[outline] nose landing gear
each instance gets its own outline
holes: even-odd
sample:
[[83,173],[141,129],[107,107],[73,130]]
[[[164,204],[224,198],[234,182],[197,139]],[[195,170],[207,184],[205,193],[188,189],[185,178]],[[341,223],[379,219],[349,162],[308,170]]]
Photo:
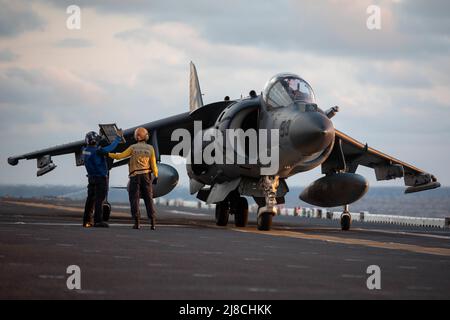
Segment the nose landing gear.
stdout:
[[260,207],[258,211],[257,224],[257,229],[261,231],[270,231],[272,224],[272,220],[274,213],[274,211],[268,211],[266,207]]
[[279,185],[279,176],[265,176],[261,178],[260,187],[263,191],[265,196],[265,206],[258,208],[257,226],[258,230],[263,231],[268,231],[271,229],[273,216],[276,214],[276,209],[275,205],[277,204],[276,197],[277,190]]

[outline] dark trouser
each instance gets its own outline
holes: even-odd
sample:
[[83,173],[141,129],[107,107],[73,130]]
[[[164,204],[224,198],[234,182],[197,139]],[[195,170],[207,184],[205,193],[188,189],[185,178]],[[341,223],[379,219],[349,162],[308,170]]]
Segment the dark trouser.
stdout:
[[139,174],[130,178],[129,193],[129,198],[131,210],[132,217],[136,219],[140,219],[140,212],[139,207],[140,197],[142,196],[143,200],[144,200],[148,217],[154,226],[155,220],[155,214],[156,214],[153,201],[152,186],[151,174]]
[[89,177],[88,182],[89,180],[88,189],[88,194],[85,205],[84,217],[83,218],[83,223],[92,223],[92,214],[94,210],[94,204],[95,206],[94,222],[98,223],[103,221],[103,204],[105,200],[107,192],[107,177]]

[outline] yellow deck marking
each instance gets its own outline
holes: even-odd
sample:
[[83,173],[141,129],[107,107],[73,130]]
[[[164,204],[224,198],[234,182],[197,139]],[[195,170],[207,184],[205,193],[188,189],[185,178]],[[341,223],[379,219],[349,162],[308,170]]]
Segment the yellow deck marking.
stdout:
[[403,250],[418,253],[445,256],[450,256],[450,249],[434,247],[427,247],[415,245],[398,243],[374,241],[372,240],[349,238],[345,238],[323,235],[314,235],[298,232],[278,230],[266,231],[260,231],[249,228],[233,228],[234,231],[270,236],[275,236],[293,238],[307,240],[315,240],[324,241],[342,244],[355,245],[359,245],[369,247],[396,250]]
[[56,205],[40,203],[22,202],[18,201],[2,200],[2,202],[10,204],[26,206],[33,207],[42,208],[53,209],[69,211],[74,212],[83,212],[84,208],[69,207]]
[[[48,204],[43,203],[27,202],[16,201],[6,200],[1,200],[1,202],[11,204],[24,206],[40,208],[43,208],[55,210],[62,210],[72,212],[83,213],[84,211],[84,207],[74,207],[58,205]],[[114,216],[117,217],[129,217],[129,213],[128,215],[125,211],[118,211],[114,210]]]

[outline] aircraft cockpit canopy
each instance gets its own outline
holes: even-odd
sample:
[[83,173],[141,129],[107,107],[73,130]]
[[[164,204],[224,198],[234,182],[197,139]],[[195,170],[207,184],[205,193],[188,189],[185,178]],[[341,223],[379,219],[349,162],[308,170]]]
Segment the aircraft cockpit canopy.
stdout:
[[278,74],[268,81],[264,88],[263,95],[266,104],[270,107],[276,108],[279,107],[286,107],[296,102],[311,103],[316,103],[314,93],[310,85],[305,80],[294,74],[283,73],[285,74]]

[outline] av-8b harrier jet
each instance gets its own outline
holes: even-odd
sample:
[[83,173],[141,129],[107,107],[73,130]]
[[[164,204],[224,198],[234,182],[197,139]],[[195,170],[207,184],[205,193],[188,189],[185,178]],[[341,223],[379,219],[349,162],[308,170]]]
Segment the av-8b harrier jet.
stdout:
[[[403,178],[406,186],[405,194],[436,188],[441,186],[433,175],[363,144],[334,128],[331,118],[338,112],[338,107],[333,107],[325,111],[318,106],[311,86],[299,76],[289,73],[278,74],[269,80],[259,96],[253,90],[249,97],[236,100],[225,100],[204,105],[195,65],[190,64],[190,111],[185,113],[141,125],[151,133],[151,142],[156,152],[160,170],[158,183],[155,188],[155,197],[169,193],[178,182],[178,172],[172,167],[160,162],[160,156],[178,154],[187,158],[187,171],[190,181],[190,192],[203,201],[216,204],[216,225],[226,226],[230,214],[234,214],[236,227],[246,227],[248,219],[248,202],[244,196],[253,197],[258,206],[257,226],[259,230],[270,230],[276,210],[276,204],[283,204],[285,195],[289,190],[285,180],[289,177],[321,166],[323,177],[310,184],[299,196],[303,201],[319,207],[343,206],[341,225],[342,230],[349,230],[351,223],[348,205],[360,199],[368,190],[368,181],[356,172],[360,165],[374,169],[377,180]],[[56,167],[50,157],[74,153],[77,165],[83,165],[81,156],[84,140],[8,158],[8,164],[15,166],[23,159],[37,159],[38,176],[50,172]],[[124,131],[125,142],[118,147],[118,151],[122,151],[134,142],[133,134],[136,127]],[[181,151],[179,138],[185,133],[189,137],[188,150]],[[110,162],[110,169],[127,164],[127,159],[114,163]],[[108,127],[101,127],[101,133],[108,142]],[[105,204],[106,219],[110,212],[110,204]],[[261,153],[269,157],[269,162],[261,158]],[[204,157],[207,150],[213,161]]]

